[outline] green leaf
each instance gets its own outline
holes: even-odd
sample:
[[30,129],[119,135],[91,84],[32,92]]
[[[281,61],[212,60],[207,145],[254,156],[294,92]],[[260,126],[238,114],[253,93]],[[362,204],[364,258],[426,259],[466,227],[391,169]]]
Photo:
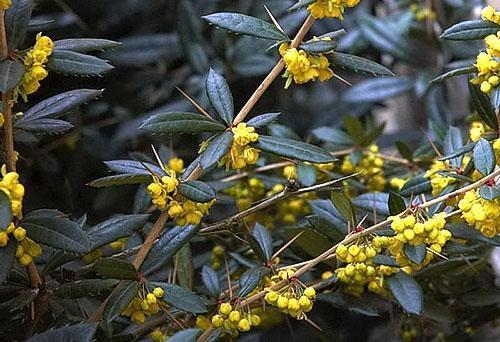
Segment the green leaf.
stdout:
[[162,176],[166,173],[158,166],[150,163],[131,160],[114,160],[104,162],[109,169],[114,172],[118,173],[151,176],[151,172],[158,176]]
[[13,219],[12,209],[10,200],[8,196],[2,191],[0,189],[0,230],[4,230],[9,226]]
[[465,293],[461,299],[467,304],[471,306],[477,307],[481,307],[500,304],[500,290],[495,288],[491,289],[487,289],[481,288],[480,290],[472,292]]
[[418,265],[420,265],[424,260],[427,252],[425,243],[424,243],[417,245],[411,245],[407,243],[406,243],[403,248],[404,254],[414,263]]
[[253,127],[263,127],[276,121],[278,117],[281,113],[277,112],[278,113],[267,113],[259,115],[247,121],[247,125]]
[[218,135],[210,140],[207,147],[200,156],[200,163],[201,167],[205,170],[209,168],[218,163],[221,158],[228,152],[231,146],[233,139],[233,135],[230,131],[226,131],[219,135]]
[[413,278],[402,271],[399,272],[386,278],[388,286],[395,299],[404,310],[409,313],[418,315],[421,314],[423,307],[423,294],[422,289],[418,283]]
[[195,202],[202,203],[206,203],[212,201],[216,196],[216,192],[211,186],[204,182],[195,180],[190,180],[180,184],[178,187],[179,192],[184,196],[191,200]]
[[422,193],[429,192],[431,189],[431,184],[429,179],[425,178],[423,174],[416,176],[405,183],[401,190],[400,191],[400,195],[407,197],[413,195],[417,195]]
[[72,124],[66,121],[57,119],[53,119],[41,118],[43,119],[38,119],[27,122],[22,125],[22,127],[16,127],[28,132],[32,132],[40,134],[46,133],[47,134],[56,134],[64,132],[74,127]]
[[184,288],[177,285],[166,283],[155,282],[150,284],[153,287],[161,287],[164,291],[164,295],[162,299],[169,304],[183,311],[196,314],[201,313],[207,312],[205,301],[200,297],[189,290]]
[[339,211],[346,221],[351,222],[352,226],[356,224],[355,214],[354,211],[353,206],[349,198],[342,192],[336,191],[331,192],[331,200],[335,207]]
[[[447,155],[452,153],[463,147],[464,144],[461,131],[458,128],[451,126],[448,131],[447,135],[444,142],[444,153]],[[460,157],[458,157],[450,160],[451,165],[455,167],[460,167],[462,163]]]
[[187,243],[198,230],[200,226],[194,225],[189,225],[184,227],[176,226],[167,231],[162,234],[149,253],[141,267],[140,271],[146,275],[151,274],[161,268],[171,260],[171,259],[184,244]]
[[312,133],[317,139],[336,145],[345,146],[352,146],[354,143],[352,138],[342,130],[336,128],[326,127],[320,127],[313,130]]
[[196,342],[196,341],[199,334],[200,336],[201,330],[197,328],[190,328],[178,332],[168,338],[168,342]]
[[500,26],[491,22],[483,20],[471,20],[469,21],[465,21],[454,25],[447,29],[441,34],[440,38],[450,40],[471,40],[482,39],[491,34],[496,34],[500,30]]
[[121,45],[121,43],[114,41],[105,39],[91,38],[71,38],[69,39],[65,39],[54,41],[54,50],[69,50],[78,52],[101,51]]
[[494,171],[496,164],[495,152],[491,145],[489,141],[485,140],[484,138],[480,138],[476,143],[473,152],[473,156],[474,164],[475,168],[485,176],[489,175]]
[[234,33],[258,37],[259,38],[280,41],[290,40],[285,34],[272,24],[257,18],[242,14],[234,13],[221,12],[201,17],[215,26],[225,29]]
[[500,91],[499,87],[495,87],[492,91],[490,95],[490,101],[493,108],[494,109],[496,110],[500,108]]
[[183,271],[178,273],[178,281],[180,286],[188,288],[192,288],[193,284],[194,277],[193,270],[193,260],[191,247],[189,242],[182,246],[176,254],[175,253],[174,261],[177,265],[178,269],[182,269]]
[[169,112],[165,113],[161,113],[153,115],[144,121],[140,128],[152,133],[170,134],[179,133],[189,133],[212,132],[220,132],[225,130],[224,125],[212,119],[200,114],[184,112]]
[[317,179],[317,170],[315,166],[301,163],[296,166],[298,182],[305,186],[311,186],[315,184]]
[[5,13],[5,23],[6,33],[9,49],[13,50],[23,43],[29,24],[31,18],[32,12],[34,5],[34,0],[17,0],[12,2],[12,4],[9,8]]
[[405,142],[401,141],[396,141],[395,144],[397,149],[401,156],[410,161],[413,161],[413,151]]
[[13,89],[21,82],[25,70],[23,64],[17,61],[3,59],[0,63],[0,92],[4,93]]
[[481,242],[490,245],[500,247],[500,238],[496,237],[497,238],[489,238],[480,233],[479,231],[465,224],[453,224],[446,227],[451,232],[453,237],[456,238],[461,239]]
[[333,40],[309,40],[311,41],[304,42],[300,44],[299,49],[303,50],[309,53],[315,54],[332,52],[336,47],[337,46],[337,42]]
[[408,91],[414,87],[414,81],[410,79],[401,77],[376,77],[378,78],[369,79],[361,82],[352,87],[345,92],[342,97],[342,100],[349,103],[366,103],[377,102],[399,95]]
[[335,159],[329,152],[319,147],[292,139],[261,135],[260,134],[258,142],[253,145],[259,149],[279,156],[315,163],[326,163],[334,161]]
[[254,227],[253,232],[252,230],[252,235],[255,239],[259,245],[266,259],[266,261],[270,261],[273,253],[273,249],[272,242],[273,242],[272,237],[268,229],[259,223],[257,222]]
[[28,236],[36,241],[51,247],[65,251],[77,253],[85,253],[90,251],[90,241],[88,236],[80,227],[77,223],[70,220],[61,213],[55,210],[50,210],[42,209],[31,212],[25,216],[21,224],[27,231]]
[[487,200],[492,201],[500,197],[500,186],[498,185],[491,186],[485,185],[486,186],[482,186],[479,190],[479,193],[481,197]]
[[60,328],[48,330],[40,334],[33,336],[26,340],[26,342],[45,342],[64,341],[85,342],[89,342],[93,341],[93,338],[97,328],[97,323],[85,323],[76,325],[66,326]]
[[455,76],[473,73],[475,73],[477,69],[473,66],[466,66],[464,67],[458,68],[451,70],[448,71],[434,78],[430,81],[430,84],[433,84],[441,82],[447,79]]
[[239,288],[238,295],[240,298],[244,298],[256,288],[259,284],[265,275],[269,274],[269,268],[262,266],[246,270],[241,276],[239,280]]
[[377,254],[373,259],[373,263],[376,265],[383,265],[393,267],[400,267],[400,266],[393,257],[385,255],[379,254]]
[[480,91],[479,87],[474,85],[469,82],[468,85],[471,96],[471,100],[472,106],[479,116],[488,126],[493,127],[497,127],[497,120],[494,109],[492,108],[489,97],[487,95]]
[[346,70],[352,71],[358,73],[363,73],[370,74],[374,76],[395,76],[393,72],[384,66],[365,58],[354,55],[336,52],[328,56],[328,58],[335,68],[340,68]]
[[118,285],[112,292],[109,297],[109,299],[103,313],[102,317],[105,322],[109,323],[119,316],[134,298],[139,291],[139,284],[135,281],[121,281]]
[[402,212],[406,209],[406,204],[404,200],[400,195],[395,193],[396,192],[391,191],[389,194],[388,202],[389,210],[390,215],[396,215]]
[[318,0],[299,0],[299,1],[289,8],[288,11],[294,11],[301,8],[305,7],[310,4]]
[[455,158],[460,157],[473,150],[476,144],[475,142],[466,145],[460,148],[454,152],[450,154],[440,158],[438,160],[442,161],[451,159]]
[[94,99],[102,94],[102,90],[86,89],[78,89],[56,95],[40,102],[26,111],[15,123],[14,127],[24,129],[27,124],[43,118],[58,118],[68,113],[75,108],[88,102]]
[[15,256],[17,248],[17,241],[14,239],[10,239],[7,246],[0,248],[0,285],[2,285],[7,279],[9,275],[11,269],[15,261]]
[[86,279],[80,280],[63,284],[54,289],[54,293],[57,297],[64,298],[71,298],[69,299],[88,297],[97,296],[107,292],[112,288],[117,285],[119,281],[114,279]]
[[313,229],[326,236],[330,241],[332,243],[340,242],[344,238],[345,234],[344,230],[340,229],[329,220],[317,215],[310,215],[305,217],[306,220]]
[[373,214],[374,208],[377,214],[386,216],[390,215],[389,207],[388,204],[389,200],[389,196],[387,193],[377,192],[370,193],[366,193],[358,196],[353,200],[353,204],[358,207]]
[[49,57],[47,65],[49,69],[60,73],[81,76],[99,76],[109,71],[114,68],[106,61],[97,57],[77,52],[64,50],[55,50]]
[[328,293],[322,293],[317,296],[317,300],[320,301],[325,302],[357,314],[368,316],[376,317],[380,316],[380,310],[377,305],[372,305],[365,297],[361,298],[355,298],[355,297],[336,292],[337,293],[330,292]]
[[87,185],[98,188],[105,187],[115,186],[120,185],[141,184],[151,182],[152,176],[139,175],[135,174],[121,174],[117,175],[109,176],[97,179],[87,183]]
[[[308,201],[314,214],[330,222],[336,226],[340,230],[343,235],[347,234],[347,223],[338,210],[334,206],[332,200],[321,199],[315,200]],[[356,203],[353,204],[357,205]]]
[[204,264],[201,274],[203,283],[207,289],[209,294],[214,298],[218,298],[221,291],[220,289],[220,285],[219,280],[217,274],[212,268],[205,265]]
[[117,258],[103,258],[105,259],[100,259],[94,264],[93,269],[96,273],[107,278],[117,279],[132,280],[137,280],[137,272],[134,266],[126,260]]
[[215,70],[211,69],[210,70],[206,80],[206,92],[212,106],[216,111],[218,115],[226,124],[230,125],[234,117],[234,109],[233,98],[229,86],[224,78],[218,73]]

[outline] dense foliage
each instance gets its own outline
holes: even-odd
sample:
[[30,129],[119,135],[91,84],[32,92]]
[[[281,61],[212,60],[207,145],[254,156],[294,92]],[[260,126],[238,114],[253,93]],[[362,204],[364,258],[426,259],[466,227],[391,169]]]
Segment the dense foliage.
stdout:
[[494,255],[500,239],[500,12],[480,1],[273,0],[265,1],[169,1],[153,0],[48,2],[31,0],[0,0],[0,76],[2,141],[0,199],[0,340],[59,341],[151,341],[279,340],[290,337],[311,340],[484,340],[498,335],[500,292],[496,284]]

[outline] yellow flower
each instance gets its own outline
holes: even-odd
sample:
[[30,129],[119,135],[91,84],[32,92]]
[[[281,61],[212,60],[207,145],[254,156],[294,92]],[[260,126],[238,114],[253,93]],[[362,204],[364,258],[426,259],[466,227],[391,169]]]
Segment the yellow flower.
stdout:
[[500,12],[497,12],[494,7],[490,6],[488,6],[482,9],[481,15],[483,20],[492,22],[498,24],[500,24]]
[[472,124],[469,132],[471,140],[475,142],[477,142],[485,132],[485,129],[484,125],[480,122],[473,122]]
[[259,136],[255,131],[255,127],[247,127],[247,123],[239,123],[237,126],[232,128],[231,130],[234,135],[233,138],[233,142],[238,145],[242,147],[246,146],[247,145],[252,142],[256,142],[258,140]]
[[229,152],[219,161],[219,165],[225,165],[227,169],[231,168],[236,169],[240,169],[253,164],[257,163],[260,153],[258,149],[249,146],[250,143],[258,141],[259,136],[254,127],[250,127],[245,123],[240,123],[231,129],[233,136],[233,141]]
[[0,10],[5,10],[9,8],[11,6],[12,0],[0,0]]
[[343,13],[346,7],[353,7],[357,5],[360,0],[318,0],[307,7],[312,16],[317,19],[327,18],[336,18],[343,19]]
[[168,165],[169,168],[177,173],[182,173],[182,172],[184,169],[184,163],[183,159],[179,158],[173,158],[169,160]]

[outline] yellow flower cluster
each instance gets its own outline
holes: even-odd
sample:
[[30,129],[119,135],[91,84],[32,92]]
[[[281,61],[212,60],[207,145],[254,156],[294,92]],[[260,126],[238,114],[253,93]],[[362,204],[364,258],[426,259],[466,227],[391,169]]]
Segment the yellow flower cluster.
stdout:
[[[82,259],[86,264],[89,264],[94,262],[101,258],[104,254],[104,248],[96,248],[89,253],[83,256]],[[113,250],[117,251],[121,251],[125,249],[127,242],[127,238],[122,238],[110,243],[108,246]]]
[[163,342],[167,340],[168,338],[168,336],[164,333],[163,333],[161,329],[157,328],[150,334],[151,340],[154,342]]
[[462,216],[468,224],[473,226],[485,236],[492,238],[500,234],[500,199],[488,200],[480,197],[478,190],[472,190],[467,192],[459,202],[458,206],[462,212]]
[[286,66],[286,70],[283,77],[287,79],[285,85],[285,89],[288,89],[292,81],[298,84],[304,84],[310,81],[314,81],[318,79],[322,82],[330,79],[333,75],[333,71],[329,68],[330,64],[327,58],[321,54],[316,55],[312,55],[303,50],[299,50],[295,48],[289,48],[289,43],[282,43],[279,49],[280,55],[281,55]]
[[219,245],[215,245],[212,249],[210,258],[211,264],[211,268],[215,270],[216,270],[220,269],[223,262],[223,257],[225,252],[225,248],[223,246]]
[[366,284],[369,291],[384,296],[388,293],[384,285],[384,277],[398,272],[399,268],[382,265],[375,265],[372,260],[377,254],[381,252],[382,248],[387,246],[389,241],[387,237],[375,237],[371,245],[359,246],[355,244],[348,246],[342,244],[337,248],[336,253],[337,259],[343,262],[347,262],[347,266],[336,269],[335,271],[340,281],[346,285],[344,291],[349,294],[359,297],[364,291]]
[[392,177],[390,181],[390,186],[398,191],[402,189],[406,182],[406,180],[396,177]]
[[26,232],[23,228],[19,227],[13,231],[14,237],[20,242],[16,250],[16,257],[19,263],[24,266],[28,266],[33,260],[33,258],[38,257],[42,254],[42,250],[39,244],[32,240],[26,236]]
[[471,127],[469,131],[470,138],[473,142],[477,142],[486,131],[484,124],[480,122],[472,122]]
[[4,10],[8,9],[11,5],[12,4],[12,0],[0,0],[0,10]]
[[248,332],[253,327],[259,326],[261,322],[260,316],[237,308],[235,308],[228,302],[221,304],[217,313],[211,317],[211,324],[216,328],[223,328],[223,333],[234,337],[238,336],[240,332]]
[[436,14],[432,9],[432,8],[414,3],[410,6],[410,10],[414,13],[416,21],[423,21],[427,19],[432,20],[436,19]]
[[181,174],[184,170],[184,160],[180,158],[177,157],[169,159],[168,164],[168,169],[175,171],[177,174]]
[[17,92],[26,100],[27,95],[34,93],[40,88],[40,81],[44,79],[49,75],[45,67],[49,57],[52,53],[54,47],[54,43],[50,38],[39,33],[36,37],[36,42],[33,48],[28,51],[24,60],[25,71],[22,82]]
[[145,322],[146,316],[156,315],[160,310],[160,305],[164,303],[160,299],[164,296],[164,291],[161,287],[157,287],[153,289],[153,291],[148,293],[144,295],[140,294],[133,299],[128,305],[122,313],[122,315],[129,317],[133,323],[140,324]]
[[[431,262],[435,253],[441,253],[443,246],[451,239],[452,235],[450,231],[445,229],[446,221],[446,213],[439,213],[430,218],[423,220],[414,215],[409,215],[403,218],[399,217],[394,217],[390,227],[396,232],[395,236],[390,238],[388,250],[395,258],[396,262],[408,273],[419,270]],[[403,249],[405,244],[415,246],[425,244],[427,249],[425,257],[423,261],[420,265],[411,262],[405,254]]]
[[359,178],[367,187],[369,191],[381,191],[385,188],[386,182],[383,170],[384,163],[383,159],[378,156],[379,149],[377,145],[370,145],[357,166],[353,164],[350,156],[345,157],[341,166],[342,173],[347,174],[351,174],[356,172],[360,172]]
[[455,178],[446,176],[439,173],[441,171],[451,171],[448,161],[434,161],[431,167],[425,174],[426,178],[430,179],[432,190],[432,195],[436,196],[440,194],[447,186],[455,182],[456,180]]
[[343,19],[343,14],[346,7],[353,7],[357,5],[361,0],[317,0],[308,6],[308,10],[313,17],[317,19],[330,18],[336,18]]
[[258,149],[249,146],[250,143],[258,141],[259,135],[255,132],[255,128],[249,126],[245,123],[240,123],[231,129],[233,136],[233,141],[229,152],[220,160],[219,165],[225,165],[227,170],[228,168],[239,169],[246,167],[248,165],[253,165],[257,163],[260,152]]
[[9,199],[11,203],[11,208],[13,217],[20,217],[22,209],[22,202],[24,195],[25,190],[23,185],[19,181],[19,174],[16,172],[7,172],[6,165],[3,165],[0,170],[2,176],[2,180],[0,182],[0,191],[2,191],[6,194]]
[[[276,307],[283,313],[300,320],[308,318],[305,315],[313,309],[313,302],[316,296],[316,290],[312,287],[303,287],[302,285],[295,281],[290,280],[290,284],[277,291],[270,290],[266,293],[265,298],[266,302],[272,306]],[[285,271],[280,271],[277,277],[283,280],[289,279],[296,272],[292,268]]]
[[495,10],[495,8],[491,6],[484,7],[481,13],[482,19],[485,21],[489,21],[494,23],[500,25],[500,12]]
[[484,40],[486,47],[487,47],[486,52],[481,52],[477,55],[476,62],[474,65],[477,69],[477,76],[470,81],[476,85],[480,85],[480,88],[483,93],[489,94],[495,86],[496,88],[500,82],[500,64],[497,60],[500,55],[500,30],[496,35],[494,34],[487,36]]
[[215,199],[211,201],[206,203],[199,203],[187,200],[180,202],[174,200],[170,202],[168,213],[171,218],[174,219],[177,225],[182,226],[193,224],[194,225],[199,224],[204,215],[208,214],[208,212],[211,207],[215,202]]
[[171,201],[173,197],[177,192],[177,187],[179,184],[179,180],[177,179],[176,172],[172,170],[168,170],[167,175],[160,178],[155,175],[153,178],[153,183],[150,183],[147,187],[148,192],[152,198],[152,203],[157,206],[161,210],[167,210]]

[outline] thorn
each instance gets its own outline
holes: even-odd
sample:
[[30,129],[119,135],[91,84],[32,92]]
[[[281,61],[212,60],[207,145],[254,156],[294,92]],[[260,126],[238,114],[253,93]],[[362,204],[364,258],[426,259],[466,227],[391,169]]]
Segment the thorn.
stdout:
[[202,114],[206,116],[212,120],[214,120],[210,115],[210,114],[203,109],[199,104],[186,93],[181,89],[178,87],[175,88],[193,105],[201,114]]
[[275,26],[285,35],[287,34],[285,32],[278,22],[274,17],[271,12],[265,4],[264,7],[267,13]]
[[333,76],[338,79],[345,83],[346,84],[350,86],[352,86],[352,84],[348,81],[337,74],[335,73],[333,73]]

